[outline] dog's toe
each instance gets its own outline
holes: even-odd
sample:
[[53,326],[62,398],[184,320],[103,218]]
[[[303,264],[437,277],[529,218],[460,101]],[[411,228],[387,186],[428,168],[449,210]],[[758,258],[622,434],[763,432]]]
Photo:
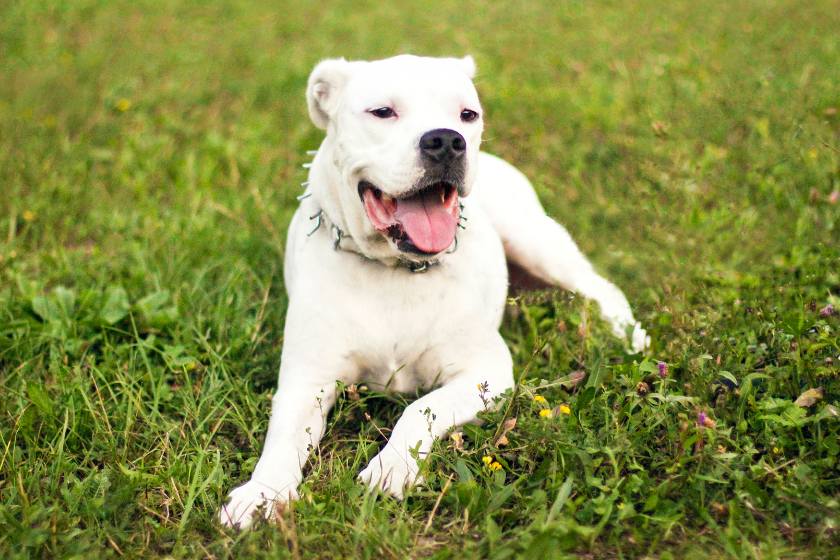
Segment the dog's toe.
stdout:
[[421,482],[422,478],[418,476],[419,467],[416,460],[409,456],[404,456],[387,445],[380,454],[374,457],[366,469],[359,474],[359,479],[369,487],[371,491],[379,489],[399,499],[403,497],[405,490]]
[[295,489],[279,491],[265,484],[253,480],[234,489],[229,495],[230,501],[220,509],[219,516],[220,522],[224,525],[234,528],[245,529],[251,525],[256,515],[260,514],[267,519],[271,519],[278,506],[298,498],[298,493]]

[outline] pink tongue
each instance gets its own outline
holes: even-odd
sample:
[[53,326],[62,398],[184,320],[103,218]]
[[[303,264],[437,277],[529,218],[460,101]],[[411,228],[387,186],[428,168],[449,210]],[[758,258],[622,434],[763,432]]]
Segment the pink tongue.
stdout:
[[437,253],[443,251],[451,245],[455,237],[458,220],[448,212],[440,198],[440,191],[436,189],[430,189],[410,198],[398,200],[397,208],[394,214],[411,240],[420,250],[430,253]]

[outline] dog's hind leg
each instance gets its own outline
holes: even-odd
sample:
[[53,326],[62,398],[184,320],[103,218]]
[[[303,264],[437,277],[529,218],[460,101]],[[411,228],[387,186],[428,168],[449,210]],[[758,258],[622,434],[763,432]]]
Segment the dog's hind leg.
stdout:
[[597,302],[605,319],[609,321],[615,334],[624,340],[632,327],[630,342],[634,352],[643,350],[647,342],[646,333],[635,320],[626,298],[616,286],[597,274],[565,229],[545,213],[529,181],[517,170],[499,158],[482,153],[479,162],[479,172],[477,181],[478,197],[503,243],[507,259],[540,281],[573,291]]

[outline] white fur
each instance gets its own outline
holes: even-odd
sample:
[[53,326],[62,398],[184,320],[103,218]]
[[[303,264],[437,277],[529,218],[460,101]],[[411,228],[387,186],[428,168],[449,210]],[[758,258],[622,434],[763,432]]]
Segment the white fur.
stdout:
[[[484,405],[477,386],[487,382],[491,399],[513,385],[511,356],[498,331],[507,292],[506,256],[538,278],[578,292],[596,301],[619,338],[632,328],[630,345],[640,352],[647,339],[620,290],[595,273],[566,231],[544,212],[526,177],[502,160],[479,152],[483,121],[461,122],[462,109],[481,110],[471,79],[476,69],[472,59],[437,59],[401,56],[376,62],[323,61],[310,77],[307,95],[312,122],[328,131],[310,169],[309,197],[303,200],[290,225],[285,266],[286,287],[289,295],[282,362],[264,450],[249,482],[233,490],[219,517],[225,525],[248,527],[258,506],[269,516],[275,504],[297,498],[303,465],[323,434],[327,412],[335,401],[336,380],[349,385],[361,381],[401,391],[438,387],[406,408],[384,448],[359,475],[364,483],[399,497],[418,480],[418,465],[409,450],[416,448],[421,458],[450,428],[472,421]],[[411,191],[422,172],[417,142],[425,132],[441,128],[456,130],[467,140],[467,168],[462,201],[466,227],[458,233],[456,250],[435,256],[441,263],[420,274],[398,264],[402,256],[392,241],[371,226],[359,196],[358,185],[363,178],[395,198]],[[387,106],[397,111],[394,119],[378,119],[368,111]],[[342,248],[336,251],[330,225],[345,233]],[[309,236],[316,222],[309,218],[323,210],[326,222]]]

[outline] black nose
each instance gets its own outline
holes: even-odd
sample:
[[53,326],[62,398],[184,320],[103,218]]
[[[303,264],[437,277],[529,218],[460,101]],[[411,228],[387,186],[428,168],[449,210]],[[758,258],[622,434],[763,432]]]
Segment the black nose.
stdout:
[[440,162],[456,160],[462,157],[466,150],[466,142],[462,135],[455,131],[450,129],[435,129],[424,134],[421,138],[419,143],[421,152],[424,156],[435,162]]

